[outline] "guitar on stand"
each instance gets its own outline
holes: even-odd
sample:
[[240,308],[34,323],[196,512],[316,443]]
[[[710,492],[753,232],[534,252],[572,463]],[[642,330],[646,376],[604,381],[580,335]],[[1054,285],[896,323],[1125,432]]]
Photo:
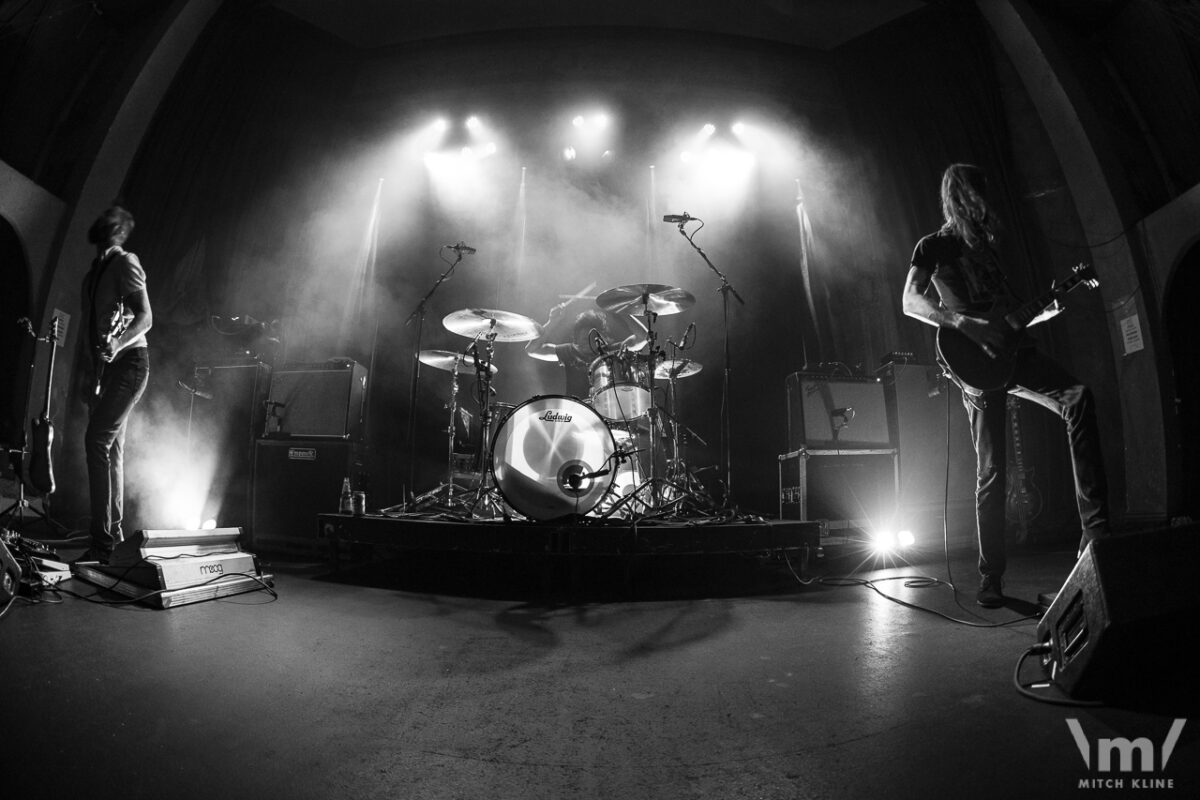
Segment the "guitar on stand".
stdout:
[[[19,450],[10,451],[10,458],[18,475],[17,486],[17,499],[0,513],[0,522],[12,525],[14,520],[20,525],[24,523],[26,511],[30,511],[52,527],[66,533],[66,528],[50,518],[46,512],[32,507],[25,493],[26,481],[44,500],[56,490],[52,462],[52,449],[54,434],[51,416],[51,394],[57,347],[62,330],[63,322],[60,316],[54,315],[46,337],[37,337],[28,319],[20,320],[35,343],[34,352],[29,365],[30,389],[31,389],[36,355],[36,343],[50,343],[45,390],[45,399],[41,415],[32,421],[32,446],[27,450],[24,446]],[[30,456],[28,470],[23,469],[27,452]],[[26,410],[28,414],[29,398],[27,389]]]
[[959,383],[966,388],[979,392],[999,390],[1008,386],[1014,371],[1017,355],[1025,329],[1048,319],[1063,310],[1056,304],[1062,296],[1081,286],[1093,289],[1100,286],[1094,268],[1088,265],[1080,264],[1073,268],[1073,274],[1061,283],[1056,283],[1046,292],[1011,312],[996,311],[983,315],[981,319],[1003,320],[1006,324],[1004,346],[998,349],[993,357],[988,355],[968,336],[951,328],[939,328],[936,335],[936,347],[941,360]]

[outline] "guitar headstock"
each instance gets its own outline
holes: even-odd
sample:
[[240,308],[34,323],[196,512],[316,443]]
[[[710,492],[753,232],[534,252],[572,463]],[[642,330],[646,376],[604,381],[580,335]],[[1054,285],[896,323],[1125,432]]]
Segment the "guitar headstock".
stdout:
[[50,342],[56,344],[58,343],[61,334],[62,318],[57,314],[55,314],[52,319],[47,337]]
[[1099,280],[1097,275],[1093,266],[1081,262],[1072,268],[1073,276],[1076,282],[1084,285],[1090,289],[1096,289],[1099,285]]

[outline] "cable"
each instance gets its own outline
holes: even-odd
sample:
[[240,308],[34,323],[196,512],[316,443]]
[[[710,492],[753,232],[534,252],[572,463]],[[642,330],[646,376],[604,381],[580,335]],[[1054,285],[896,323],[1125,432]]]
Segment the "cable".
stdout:
[[1050,683],[1042,684],[1038,683],[1024,684],[1020,682],[1020,671],[1026,659],[1033,655],[1041,654],[1047,652],[1049,645],[1045,643],[1040,643],[1031,646],[1024,651],[1018,659],[1015,665],[1012,678],[1014,686],[1019,694],[1029,699],[1048,704],[1076,707],[1100,707],[1105,705],[1102,701],[1096,701],[1078,700],[1062,697],[1045,696],[1033,691],[1034,688],[1049,687]]

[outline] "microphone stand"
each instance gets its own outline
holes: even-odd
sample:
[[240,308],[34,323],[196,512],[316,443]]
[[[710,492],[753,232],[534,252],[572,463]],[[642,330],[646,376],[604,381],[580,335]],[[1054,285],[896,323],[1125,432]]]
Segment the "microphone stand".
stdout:
[[412,354],[413,368],[410,384],[410,401],[407,425],[408,451],[408,484],[404,498],[406,507],[409,496],[415,496],[415,444],[414,435],[418,387],[421,365],[420,358],[423,330],[423,324],[429,301],[443,282],[448,279],[455,268],[463,260],[463,252],[456,248],[449,248],[455,250],[456,258],[445,272],[441,274],[431,288],[420,301],[406,320],[405,325],[411,324],[415,319],[417,324],[414,349]]
[[744,301],[722,272],[715,266],[701,247],[694,242],[694,233],[689,236],[683,228],[694,217],[677,222],[679,232],[697,252],[708,266],[720,279],[721,284],[718,290],[722,294],[724,339],[721,417],[721,455],[725,486],[723,502],[727,507],[732,496],[731,451],[730,383],[731,370],[730,349],[729,297],[731,293],[740,304],[745,305]]

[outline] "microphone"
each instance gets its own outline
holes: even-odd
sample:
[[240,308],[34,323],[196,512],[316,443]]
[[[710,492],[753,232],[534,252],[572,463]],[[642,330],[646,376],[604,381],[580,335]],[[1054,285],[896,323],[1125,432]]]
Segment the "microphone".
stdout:
[[195,397],[198,397],[205,400],[212,400],[213,396],[212,393],[189,385],[181,379],[177,381],[177,386]]
[[453,250],[461,254],[471,255],[477,252],[476,248],[467,245],[461,241],[452,245],[446,245],[445,248]]
[[830,412],[831,418],[841,418],[843,426],[847,425],[854,419],[855,411],[853,407],[846,407],[842,408],[835,408]]
[[686,212],[679,215],[670,214],[663,216],[663,221],[669,223],[684,223],[696,219]]
[[696,329],[696,322],[690,322],[682,338],[682,340],[685,344],[689,343],[689,337],[693,337]]

